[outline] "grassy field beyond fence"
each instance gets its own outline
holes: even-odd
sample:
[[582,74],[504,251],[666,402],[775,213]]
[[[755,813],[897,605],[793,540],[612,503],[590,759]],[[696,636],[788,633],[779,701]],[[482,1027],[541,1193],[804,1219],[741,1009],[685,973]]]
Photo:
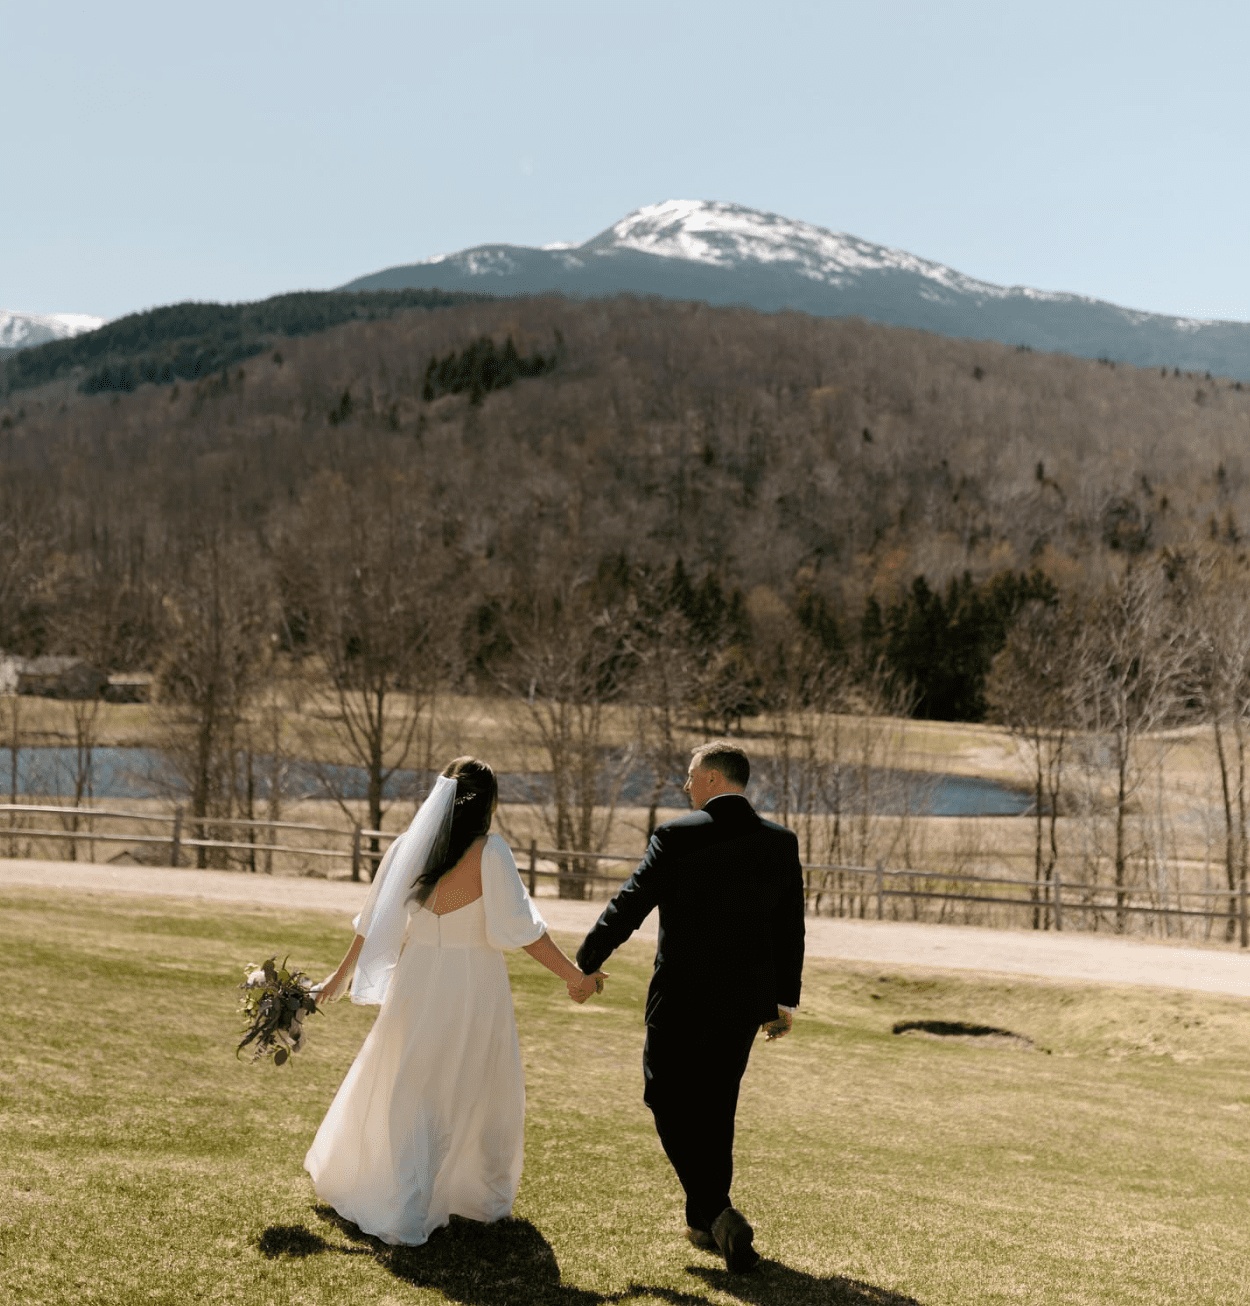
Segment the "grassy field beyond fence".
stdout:
[[[1062,926],[1217,944],[1242,931],[1237,890],[1229,892],[1218,771],[1210,730],[1188,726],[1142,740],[1139,760],[1154,778],[1136,796],[1125,825],[1127,910],[1114,900],[1111,820],[1104,792],[1098,821],[1069,808],[1095,778],[1072,773],[1055,830],[1059,857],[1054,868],[1068,895]],[[994,897],[1032,898],[1028,885],[986,895],[960,876],[1027,882],[1034,876],[1036,829],[1031,816],[944,817],[843,812],[836,823],[828,812],[766,811],[797,830],[804,860],[912,872],[949,882],[893,881],[882,912],[887,918],[1014,928],[1054,926],[1051,910],[985,900]],[[365,803],[287,799],[276,816],[292,824],[276,832],[220,818],[199,831],[184,811],[183,836],[216,842],[205,854],[210,865],[294,875],[349,876],[354,828],[371,826]],[[920,777],[942,774],[980,778],[1019,788],[1032,784],[1028,761],[999,726],[852,716],[821,718],[827,728],[836,722],[852,761],[857,737],[881,737],[878,761]],[[170,832],[152,818],[173,816],[174,800],[109,800],[105,806],[132,811],[132,820],[24,811],[54,798],[50,794],[0,812],[0,856],[103,861],[161,859]],[[551,762],[535,741],[532,721],[521,699],[443,694],[427,707],[419,733],[431,766],[466,750],[487,758],[506,775],[544,770]],[[325,684],[295,693],[275,682],[270,698],[253,706],[253,714],[277,710],[283,749],[343,766],[354,761],[332,723],[337,709]],[[98,745],[160,747],[165,733],[159,705],[103,703],[96,726]],[[25,696],[19,700],[22,745],[65,743],[72,738],[73,704]],[[602,848],[637,858],[646,846],[649,809],[623,804],[593,813]],[[556,844],[549,816],[534,805],[506,801],[499,810],[498,825],[523,862],[531,841],[549,849]],[[742,741],[757,763],[774,763],[796,723],[763,715],[751,719]],[[875,915],[874,884],[860,875],[819,898],[824,913]],[[637,708],[615,703],[605,708],[603,746],[626,751],[635,741]],[[391,835],[403,829],[411,815],[413,795],[389,802],[381,827]],[[689,720],[680,731],[683,747],[703,739]],[[280,845],[271,853],[238,846],[252,840]],[[183,843],[182,864],[194,864],[197,850]],[[839,824],[843,844],[831,845],[832,824]],[[661,821],[681,813],[663,807],[653,814]],[[79,834],[75,842],[64,837],[71,825]],[[625,875],[627,861],[612,869]]]
[[[808,909],[811,914],[995,927],[1099,931],[1218,943],[1236,940],[1250,947],[1250,898],[1243,883],[1236,892],[1217,888],[1210,861],[1199,867],[1175,861],[1163,876],[1151,875],[1149,866],[1130,861],[1127,886],[1116,890],[1106,861],[1077,866],[1078,880],[1065,865],[1054,865],[1047,880],[1030,879],[1031,856],[1002,849],[972,852],[939,844],[926,855],[899,866],[803,864]],[[211,867],[288,876],[368,879],[389,843],[403,827],[402,819],[388,832],[364,828],[333,803],[304,801],[296,814],[319,819],[301,821],[216,818],[197,824],[181,805],[130,800],[103,807],[0,802],[0,856],[40,859],[135,862],[174,869],[204,861]],[[632,852],[599,853],[543,847],[545,832],[532,807],[500,805],[498,817],[532,893],[608,898],[631,872],[647,837],[636,808],[619,811],[618,837],[635,845]],[[959,822],[928,820],[939,837],[994,818],[965,818]],[[658,820],[678,814],[661,808]]]
[[[458,1220],[420,1249],[388,1249],[318,1205],[300,1163],[318,1122],[374,1015],[342,1003],[314,1020],[309,1048],[284,1069],[234,1060],[236,988],[243,966],[275,953],[316,974],[331,968],[347,939],[339,920],[318,913],[9,889],[0,898],[0,978],[7,1003],[0,1043],[0,1303],[68,1303],[462,1303],[466,1306],[619,1303],[902,1306],[1230,1304],[1250,1301],[1245,1213],[1250,1207],[1250,1010],[1242,1000],[1195,994],[987,979],[811,962],[793,1036],[755,1049],[740,1108],[735,1198],[755,1223],[766,1266],[741,1280],[683,1241],[680,1196],[640,1100],[641,1009],[650,949],[635,942],[613,957],[605,999],[575,1008],[552,978],[521,953],[509,956],[528,1087],[526,1168],[513,1219],[489,1228]],[[891,1030],[921,1020],[992,1026],[1020,1037],[948,1039]]]

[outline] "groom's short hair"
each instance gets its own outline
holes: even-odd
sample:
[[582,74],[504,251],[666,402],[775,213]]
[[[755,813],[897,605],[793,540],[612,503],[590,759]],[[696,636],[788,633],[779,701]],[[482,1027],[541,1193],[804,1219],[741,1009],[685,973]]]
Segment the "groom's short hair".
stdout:
[[737,745],[725,740],[716,740],[701,745],[692,750],[692,764],[700,768],[717,770],[729,784],[745,788],[750,778],[750,763],[745,751]]

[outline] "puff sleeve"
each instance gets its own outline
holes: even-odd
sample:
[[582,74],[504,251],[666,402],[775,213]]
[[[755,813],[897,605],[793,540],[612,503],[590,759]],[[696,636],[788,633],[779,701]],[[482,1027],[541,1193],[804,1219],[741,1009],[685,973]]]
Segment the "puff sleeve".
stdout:
[[482,884],[487,938],[491,946],[500,949],[523,948],[537,941],[546,931],[546,925],[523,884],[510,848],[500,835],[491,834],[482,851]]

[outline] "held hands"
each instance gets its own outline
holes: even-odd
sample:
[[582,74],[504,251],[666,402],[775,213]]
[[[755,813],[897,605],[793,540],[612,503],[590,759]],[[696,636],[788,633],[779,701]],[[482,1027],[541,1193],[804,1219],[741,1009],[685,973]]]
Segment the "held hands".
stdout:
[[567,985],[569,997],[578,1004],[582,1004],[592,995],[602,993],[607,973],[600,971],[590,975],[583,974],[580,981],[570,981]]
[[774,1041],[789,1032],[793,1025],[793,1018],[792,1014],[779,1008],[776,1020],[764,1023],[761,1027],[765,1034],[767,1041]]

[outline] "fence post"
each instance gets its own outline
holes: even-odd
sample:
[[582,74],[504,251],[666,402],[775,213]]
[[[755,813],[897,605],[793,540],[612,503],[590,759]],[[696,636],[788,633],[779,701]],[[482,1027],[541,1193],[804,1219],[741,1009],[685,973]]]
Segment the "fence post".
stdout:
[[878,861],[875,868],[876,891],[877,905],[877,919],[882,921],[884,913],[884,886],[883,863]]
[[1244,949],[1250,946],[1250,919],[1248,919],[1248,897],[1247,880],[1243,872],[1239,885],[1240,946]]
[[528,884],[528,891],[531,897],[534,897],[536,893],[536,872],[537,850],[536,840],[532,838],[530,842],[529,851]]
[[1054,927],[1057,932],[1062,930],[1062,912],[1061,881],[1057,870],[1053,875],[1053,905]]
[[351,881],[356,882],[360,881],[361,841],[361,829],[360,825],[353,825],[351,872]]
[[179,805],[175,805],[171,838],[170,861],[172,868],[178,868],[180,859],[181,837],[183,818],[183,808]]

